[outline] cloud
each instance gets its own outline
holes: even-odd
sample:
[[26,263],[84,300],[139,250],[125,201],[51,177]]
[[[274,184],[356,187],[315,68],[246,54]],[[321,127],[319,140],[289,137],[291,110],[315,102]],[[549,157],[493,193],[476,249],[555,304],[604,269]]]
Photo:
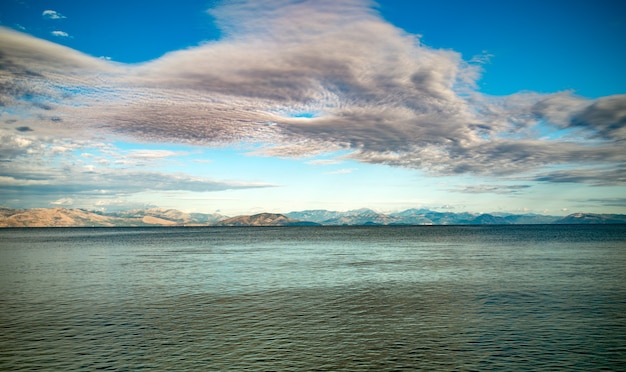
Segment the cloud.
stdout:
[[600,98],[586,107],[573,117],[572,124],[573,126],[587,127],[595,131],[600,136],[609,139],[626,139],[626,94]]
[[273,185],[263,183],[220,181],[190,176],[183,174],[169,174],[158,172],[146,172],[123,170],[103,170],[99,168],[97,172],[92,168],[88,167],[81,172],[72,172],[67,170],[58,176],[42,173],[37,175],[45,175],[45,179],[29,179],[28,177],[38,176],[33,174],[11,174],[7,176],[0,177],[0,188],[4,198],[9,199],[19,196],[25,198],[42,199],[40,198],[56,199],[68,195],[76,195],[84,197],[111,197],[132,194],[149,191],[178,191],[209,192],[238,189],[269,187]]
[[331,175],[345,174],[349,174],[359,169],[357,168],[344,168],[334,171],[329,172],[325,173]]
[[132,150],[125,153],[125,157],[128,157],[132,159],[153,160],[163,159],[165,158],[190,155],[188,152],[180,151],[179,152],[168,150],[147,150]]
[[597,203],[604,206],[625,207],[626,207],[626,198],[591,198],[593,199],[588,199],[585,201],[590,202],[595,204]]
[[[370,1],[306,1],[272,0],[260,2],[236,0],[210,10],[224,34],[223,39],[172,52],[154,61],[135,65],[125,65],[91,57],[62,46],[6,29],[0,29],[0,76],[8,85],[0,94],[0,104],[29,116],[28,126],[41,134],[69,130],[74,136],[117,135],[142,141],[172,142],[208,146],[246,143],[255,145],[253,155],[285,157],[309,157],[341,150],[351,159],[361,162],[419,169],[434,175],[469,174],[561,182],[564,178],[550,170],[559,167],[579,168],[604,167],[608,171],[601,176],[611,177],[611,171],[623,167],[626,157],[623,149],[626,95],[617,95],[590,100],[567,92],[548,94],[525,92],[497,98],[480,93],[476,85],[487,56],[467,62],[457,52],[432,48],[422,44],[418,38],[386,22],[373,9]],[[584,177],[568,177],[577,182],[587,182]]]
[[69,34],[63,31],[53,31],[50,33],[54,36],[59,37],[66,38],[70,36]]
[[626,167],[622,164],[611,167],[593,168],[582,167],[564,170],[559,170],[541,173],[536,178],[537,181],[558,183],[584,183],[596,186],[622,186],[626,185]]
[[[102,162],[103,159],[113,159],[122,152],[111,145],[76,139],[51,139],[47,136],[41,137],[32,132],[18,133],[0,129],[0,196],[0,205],[17,198],[48,203],[59,204],[71,195],[75,199],[90,199],[94,204],[97,200],[121,198],[142,192],[180,191],[202,192],[271,187],[275,186],[267,183],[230,180],[222,180],[193,176],[182,173],[168,173],[157,171],[140,171],[135,168],[111,166],[110,162]],[[130,158],[138,161],[159,160],[172,156],[184,156],[185,152],[146,150],[136,150]]]
[[457,192],[474,194],[481,193],[504,194],[517,194],[526,189],[530,188],[530,185],[504,185],[484,184],[479,185],[472,185],[459,189],[451,190]]
[[63,198],[50,202],[50,204],[55,205],[73,205],[74,201],[74,199],[72,198]]
[[[58,112],[57,118],[61,118],[62,110],[69,110],[75,104],[79,104],[72,95],[80,89],[102,85],[102,77],[116,71],[114,66],[60,45],[36,38],[5,28],[0,27],[0,77],[4,83],[3,88],[0,92],[0,106],[11,107],[13,112],[19,112],[19,116],[23,121],[26,117],[33,122],[44,123],[52,120],[50,113],[54,108]],[[80,127],[80,123],[74,122],[75,126],[71,130],[75,131]],[[67,118],[70,125],[73,119]]]
[[52,10],[45,10],[42,12],[42,16],[47,19],[56,20],[63,19],[67,18],[67,17],[56,11]]
[[321,166],[339,164],[343,161],[336,159],[314,159],[316,160],[307,161],[306,164],[317,166]]
[[561,93],[549,96],[535,104],[533,108],[534,113],[540,117],[563,128],[579,128],[588,130],[588,134],[592,137],[621,140],[626,139],[626,94],[603,97],[596,100],[588,100],[583,98]]

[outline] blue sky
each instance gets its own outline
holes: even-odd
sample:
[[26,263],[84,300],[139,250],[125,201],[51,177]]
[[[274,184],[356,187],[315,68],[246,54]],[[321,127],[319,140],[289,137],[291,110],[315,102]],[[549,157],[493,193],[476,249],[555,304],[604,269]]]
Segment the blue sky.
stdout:
[[235,215],[262,211],[285,212],[308,209],[348,210],[365,207],[385,212],[421,207],[451,211],[565,214],[580,212],[626,213],[626,86],[624,37],[626,33],[626,6],[620,1],[359,1],[124,1],[34,1],[6,0],[0,6],[0,111],[0,205],[15,207],[65,207],[110,210],[152,206]]

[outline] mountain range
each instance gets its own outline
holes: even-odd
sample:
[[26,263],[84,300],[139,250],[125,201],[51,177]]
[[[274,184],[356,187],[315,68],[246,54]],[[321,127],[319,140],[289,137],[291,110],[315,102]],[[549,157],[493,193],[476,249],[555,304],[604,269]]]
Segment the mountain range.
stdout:
[[334,226],[357,225],[494,225],[521,224],[626,224],[626,215],[616,214],[575,213],[564,217],[533,214],[477,214],[466,212],[458,213],[433,211],[426,209],[410,209],[395,213],[379,213],[370,209],[361,209],[343,212],[323,210],[310,210],[289,212],[285,214],[269,213],[261,213],[253,215],[230,217],[219,214],[187,213],[172,209],[155,208],[130,210],[119,212],[90,211],[82,209],[50,208],[18,209],[0,207],[0,227],[91,227],[160,226],[298,226],[317,225]]

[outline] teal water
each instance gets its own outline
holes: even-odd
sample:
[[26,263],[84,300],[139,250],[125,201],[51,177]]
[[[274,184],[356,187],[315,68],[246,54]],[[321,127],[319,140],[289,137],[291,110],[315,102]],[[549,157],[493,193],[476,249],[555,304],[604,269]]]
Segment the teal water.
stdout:
[[420,226],[408,227],[175,228],[0,229],[0,370],[275,370],[279,371],[302,370],[478,370],[624,370],[626,366],[626,226]]

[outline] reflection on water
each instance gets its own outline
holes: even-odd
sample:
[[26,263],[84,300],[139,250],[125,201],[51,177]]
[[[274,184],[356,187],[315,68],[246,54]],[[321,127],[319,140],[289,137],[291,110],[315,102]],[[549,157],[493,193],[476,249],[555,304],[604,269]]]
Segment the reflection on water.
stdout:
[[50,229],[0,230],[0,370],[140,369],[177,370],[375,370],[426,369],[461,370],[621,370],[626,359],[626,226],[520,226],[512,227],[453,227],[283,228]]

